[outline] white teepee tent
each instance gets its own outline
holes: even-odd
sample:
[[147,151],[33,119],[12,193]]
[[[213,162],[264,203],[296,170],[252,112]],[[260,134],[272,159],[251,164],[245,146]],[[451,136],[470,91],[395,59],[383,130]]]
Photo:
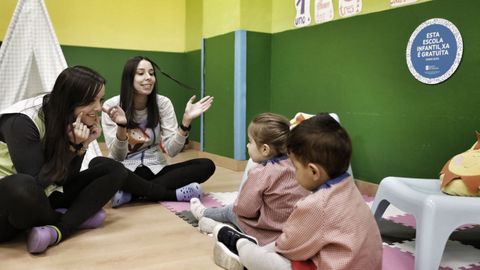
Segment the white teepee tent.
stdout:
[[[0,111],[12,104],[20,100],[40,94],[50,92],[58,75],[67,65],[60,46],[51,23],[47,10],[43,0],[18,0],[17,5],[7,31],[0,48],[0,98]],[[96,141],[90,146],[84,161],[84,169],[89,159],[102,154]]]
[[0,101],[0,109],[7,107],[15,102],[34,95],[41,93],[49,92],[52,88],[55,80],[58,75],[67,65],[54,31],[45,5],[43,0],[19,0],[0,49],[0,89],[2,97]]

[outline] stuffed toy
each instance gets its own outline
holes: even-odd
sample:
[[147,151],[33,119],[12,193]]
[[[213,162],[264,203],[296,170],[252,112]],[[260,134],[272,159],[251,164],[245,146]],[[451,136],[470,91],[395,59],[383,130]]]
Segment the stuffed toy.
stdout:
[[460,196],[480,196],[480,146],[479,142],[480,140],[480,133],[476,131],[477,142],[468,150],[455,156],[446,163],[440,173],[441,189],[445,194]]
[[297,125],[301,122],[305,120],[314,116],[313,114],[307,114],[302,112],[298,112],[290,121],[290,129],[294,128]]

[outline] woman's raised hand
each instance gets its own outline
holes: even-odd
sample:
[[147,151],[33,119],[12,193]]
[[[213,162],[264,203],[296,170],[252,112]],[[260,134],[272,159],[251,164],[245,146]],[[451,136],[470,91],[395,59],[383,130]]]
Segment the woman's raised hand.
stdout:
[[195,103],[192,103],[195,101],[196,97],[195,95],[191,97],[187,103],[184,114],[182,123],[187,126],[190,125],[191,121],[199,116],[204,112],[208,110],[211,106],[214,98],[211,96],[206,96],[202,98],[202,99]]
[[109,116],[111,120],[117,124],[122,125],[126,125],[127,123],[127,121],[126,116],[124,110],[119,106],[118,105],[108,108],[102,107],[103,112],[104,112]]
[[89,127],[82,122],[81,119],[83,115],[83,112],[80,112],[77,116],[76,120],[72,124],[68,132],[68,136],[71,143],[75,145],[82,144],[85,146],[91,142],[99,137],[101,133],[100,122],[98,117],[95,124]]

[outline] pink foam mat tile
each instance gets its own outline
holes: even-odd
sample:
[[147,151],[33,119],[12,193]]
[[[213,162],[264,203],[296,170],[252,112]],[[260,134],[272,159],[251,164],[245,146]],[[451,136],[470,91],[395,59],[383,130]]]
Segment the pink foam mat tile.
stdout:
[[414,256],[408,252],[404,252],[398,248],[394,247],[384,244],[383,249],[382,270],[414,270]]
[[[189,211],[190,209],[190,203],[188,202],[168,201],[161,201],[160,204],[168,209],[173,212],[178,213],[176,212]],[[201,199],[201,201],[204,205],[206,207],[218,207],[222,205],[216,200],[211,197],[210,194],[205,194]]]

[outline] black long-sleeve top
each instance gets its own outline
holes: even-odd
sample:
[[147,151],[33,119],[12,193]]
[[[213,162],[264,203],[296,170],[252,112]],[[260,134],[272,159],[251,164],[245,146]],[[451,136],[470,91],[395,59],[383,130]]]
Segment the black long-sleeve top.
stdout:
[[[17,173],[27,174],[33,176],[35,180],[41,187],[45,188],[53,183],[51,179],[47,176],[47,167],[49,160],[45,160],[44,153],[44,146],[38,129],[32,119],[26,115],[19,113],[7,114],[0,117],[0,141],[6,142],[10,156]],[[71,159],[68,170],[69,174],[78,173],[80,170],[84,155],[79,156],[72,153]],[[54,184],[61,185],[65,179]]]

